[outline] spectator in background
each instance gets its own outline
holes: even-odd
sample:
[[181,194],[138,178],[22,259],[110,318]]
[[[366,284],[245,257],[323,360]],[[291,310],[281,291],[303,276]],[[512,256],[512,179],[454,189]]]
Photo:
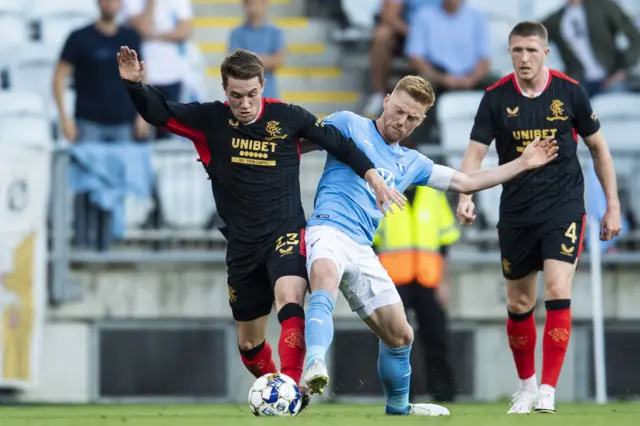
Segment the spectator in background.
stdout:
[[[53,91],[59,114],[60,124],[64,137],[71,143],[78,141],[130,141],[136,138],[141,139],[147,135],[149,127],[136,112],[122,83],[118,72],[116,55],[122,45],[140,46],[141,42],[140,36],[131,29],[120,27],[116,22],[116,17],[121,7],[121,0],[94,0],[99,2],[100,16],[98,21],[72,32],[65,43],[54,74]],[[75,108],[75,117],[69,116],[65,102],[65,92],[70,74],[73,74],[76,95]]]
[[[414,311],[418,323],[417,336],[421,342],[426,372],[426,389],[436,402],[450,402],[454,400],[456,392],[454,376],[450,363],[448,318],[446,310],[450,297],[450,288],[447,259],[449,246],[455,243],[460,237],[460,232],[456,225],[454,215],[448,202],[445,193],[425,186],[418,187],[414,186],[408,188],[404,195],[409,199],[403,210],[382,218],[373,242],[380,261],[396,286],[405,307]],[[408,139],[403,145],[415,149],[415,145]]]
[[381,11],[376,19],[378,23],[374,31],[371,50],[371,64],[370,69],[372,81],[373,94],[368,99],[363,110],[363,114],[369,116],[376,116],[379,112],[387,90],[392,58],[395,52],[401,53],[409,28],[408,21],[424,6],[436,3],[440,0],[384,0]]
[[[411,20],[405,51],[415,71],[431,83],[437,96],[447,91],[470,90],[481,90],[491,85],[492,80],[489,74],[491,47],[488,20],[482,12],[466,4],[461,0],[441,0],[440,4],[423,7]],[[430,111],[425,120],[425,130],[433,130],[436,123],[436,111]]]
[[274,72],[285,63],[285,44],[282,30],[266,22],[268,0],[243,0],[243,6],[245,13],[245,23],[233,30],[230,36],[228,48],[230,52],[236,49],[246,49],[258,55],[264,63],[265,71],[265,81],[263,97],[268,98],[279,99],[279,93]]
[[[627,82],[630,70],[636,65],[640,56],[640,34],[632,19],[622,10],[618,4],[610,0],[568,0],[566,5],[542,21],[548,30],[549,40],[555,43],[565,66],[567,74],[581,83],[590,97],[602,92],[628,90]],[[622,51],[616,44],[616,37],[622,34],[628,39],[628,48]]]
[[[184,44],[189,39],[192,29],[193,10],[190,0],[124,0],[124,9],[123,18],[142,35],[144,41],[141,52],[145,62],[146,77],[148,82],[162,92],[163,96],[169,101],[179,101],[182,90],[182,80],[187,68],[186,50]],[[168,138],[170,134],[162,130],[156,129],[155,139],[161,139]]]

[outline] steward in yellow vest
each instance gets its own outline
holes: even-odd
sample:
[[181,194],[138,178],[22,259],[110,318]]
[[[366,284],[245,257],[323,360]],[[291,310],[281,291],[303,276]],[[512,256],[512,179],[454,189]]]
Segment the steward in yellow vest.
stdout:
[[374,239],[374,244],[380,260],[394,282],[398,286],[416,282],[425,287],[437,287],[442,279],[443,269],[443,257],[441,249],[454,243],[460,238],[460,232],[456,226],[455,217],[443,192],[427,187],[418,187],[407,190],[406,195],[411,199],[403,211],[396,209],[394,214],[388,215],[382,219]]
[[396,208],[394,214],[388,215],[382,219],[374,239],[374,246],[381,262],[396,285],[405,308],[414,310],[418,324],[417,336],[423,346],[424,361],[426,368],[426,390],[436,402],[449,402],[454,400],[456,392],[452,369],[448,359],[448,320],[446,309],[449,288],[446,263],[447,247],[459,240],[460,232],[456,226],[455,217],[443,192],[427,187],[410,187],[405,193],[408,199],[403,212]]

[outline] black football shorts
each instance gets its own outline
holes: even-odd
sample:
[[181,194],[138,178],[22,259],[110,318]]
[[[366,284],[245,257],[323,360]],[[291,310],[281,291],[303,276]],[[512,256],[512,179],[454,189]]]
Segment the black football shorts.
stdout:
[[539,224],[523,227],[519,226],[499,225],[498,230],[499,242],[501,254],[503,275],[506,279],[515,280],[522,278],[534,271],[542,271],[544,259],[553,259],[573,264],[578,260],[583,249],[586,220],[585,215],[577,214],[571,219],[550,220]]
[[274,304],[274,286],[278,279],[285,276],[295,276],[304,278],[308,283],[306,264],[306,246],[304,238],[304,228],[283,233],[268,243],[245,250],[230,247],[227,253],[228,283],[229,302],[235,321],[250,321],[269,314]]

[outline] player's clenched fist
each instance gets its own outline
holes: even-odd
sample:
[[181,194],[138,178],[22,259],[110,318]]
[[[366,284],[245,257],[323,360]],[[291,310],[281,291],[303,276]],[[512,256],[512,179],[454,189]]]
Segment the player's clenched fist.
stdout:
[[122,46],[117,56],[119,72],[122,79],[137,83],[142,81],[144,70],[144,62],[139,60],[136,51],[126,46]]
[[456,211],[456,215],[460,224],[464,226],[469,226],[472,224],[476,217],[474,213],[475,205],[470,196],[464,196],[463,194],[460,198]]

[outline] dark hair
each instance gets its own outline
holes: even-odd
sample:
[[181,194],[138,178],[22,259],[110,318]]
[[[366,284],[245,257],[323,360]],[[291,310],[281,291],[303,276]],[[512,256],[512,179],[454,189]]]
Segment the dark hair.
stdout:
[[264,80],[264,65],[261,59],[256,55],[248,50],[240,49],[236,49],[224,59],[220,67],[223,84],[223,87],[227,87],[228,78],[232,78],[240,80],[249,80],[257,77],[260,83],[262,84]]
[[514,26],[509,35],[509,42],[513,36],[525,37],[536,36],[540,37],[546,44],[548,41],[548,34],[547,30],[543,24],[538,22],[530,21],[524,21],[520,22]]

